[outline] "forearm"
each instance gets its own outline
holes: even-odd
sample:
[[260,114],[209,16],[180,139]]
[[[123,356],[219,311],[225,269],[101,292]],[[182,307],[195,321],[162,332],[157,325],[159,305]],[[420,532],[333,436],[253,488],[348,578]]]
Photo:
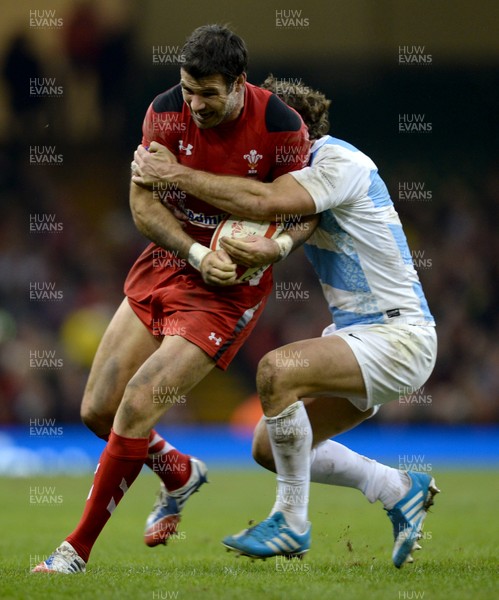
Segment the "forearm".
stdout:
[[311,215],[302,217],[299,222],[295,222],[284,231],[292,240],[293,245],[292,246],[291,251],[293,251],[306,242],[315,230],[320,220],[320,215]]
[[194,241],[183,229],[181,224],[165,206],[156,198],[152,192],[131,182],[130,191],[130,206],[134,222],[138,230],[147,238],[159,246],[175,253],[181,258],[188,259],[189,251]]
[[304,243],[306,242],[316,228],[320,219],[319,215],[310,215],[312,216],[302,217],[300,222],[295,222],[281,233],[275,240],[276,243],[279,249],[279,254],[271,262],[276,262],[284,259],[292,252]]
[[265,183],[248,178],[217,175],[191,169],[181,165],[169,165],[168,182],[175,182],[179,188],[229,213],[248,219],[274,221],[282,220],[282,217],[313,215],[317,213],[315,202],[307,190],[290,174],[286,174],[269,183]]
[[209,173],[188,168],[182,165],[172,165],[172,174],[169,179],[174,181],[180,189],[226,212],[250,219],[260,219],[275,220],[276,213],[274,203],[272,202],[270,185],[247,178],[215,175]]

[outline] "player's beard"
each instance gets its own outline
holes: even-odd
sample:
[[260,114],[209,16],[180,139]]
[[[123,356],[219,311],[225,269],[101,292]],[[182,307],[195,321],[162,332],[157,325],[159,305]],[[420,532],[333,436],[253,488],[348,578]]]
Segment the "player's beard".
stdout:
[[242,103],[239,94],[235,93],[231,93],[228,97],[224,112],[223,117],[218,124],[235,119],[240,113],[242,109]]
[[221,124],[235,119],[240,113],[242,109],[242,102],[239,108],[240,101],[241,102],[239,94],[235,93],[228,94],[228,97],[222,111],[215,113],[205,122],[198,120],[195,115],[193,117],[196,124],[200,129],[211,128]]

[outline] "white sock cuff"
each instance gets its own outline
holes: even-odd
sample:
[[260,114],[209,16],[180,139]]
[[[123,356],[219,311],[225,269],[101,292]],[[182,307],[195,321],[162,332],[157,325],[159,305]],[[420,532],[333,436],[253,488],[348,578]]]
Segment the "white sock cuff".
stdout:
[[274,417],[269,417],[265,416],[265,421],[269,424],[283,418],[292,417],[296,412],[300,410],[300,406],[304,408],[303,401],[299,400],[285,408],[280,414]]

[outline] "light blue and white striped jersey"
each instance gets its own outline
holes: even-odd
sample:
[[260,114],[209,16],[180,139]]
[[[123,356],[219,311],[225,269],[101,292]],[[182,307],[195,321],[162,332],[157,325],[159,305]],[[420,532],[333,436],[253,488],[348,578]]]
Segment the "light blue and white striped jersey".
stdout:
[[305,252],[318,275],[337,329],[355,324],[400,323],[419,325],[435,325],[413,263],[402,226],[387,189],[373,161],[367,156],[349,143],[330,136],[325,136],[314,143],[309,166],[302,170],[290,173],[310,194],[315,203],[317,213],[322,213],[318,227],[305,246]]

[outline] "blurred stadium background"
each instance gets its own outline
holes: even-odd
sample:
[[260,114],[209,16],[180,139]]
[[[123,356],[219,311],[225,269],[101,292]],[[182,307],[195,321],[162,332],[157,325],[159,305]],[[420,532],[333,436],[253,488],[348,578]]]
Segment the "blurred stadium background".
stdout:
[[[300,79],[331,97],[331,133],[360,147],[376,162],[402,218],[431,309],[438,322],[439,356],[433,376],[421,392],[385,407],[376,418],[351,436],[356,448],[393,461],[415,447],[403,447],[404,432],[415,426],[427,461],[463,461],[498,464],[496,424],[499,416],[499,322],[498,313],[499,259],[498,84],[499,34],[493,24],[494,2],[359,0],[312,0],[294,2],[180,3],[169,0],[11,1],[0,22],[0,64],[2,80],[0,99],[0,343],[0,474],[19,474],[91,466],[103,444],[79,426],[79,404],[92,357],[107,322],[121,300],[125,274],[146,243],[133,226],[128,207],[129,163],[140,138],[143,115],[154,96],[178,81],[178,54],[185,37],[197,26],[211,22],[229,23],[246,41],[250,54],[249,81],[259,84],[270,71],[285,82]],[[279,289],[294,290],[295,301],[275,291],[257,328],[226,374],[215,372],[202,387],[169,412],[161,424],[169,440],[208,458],[250,463],[248,430],[260,414],[253,383],[257,362],[266,351],[293,340],[319,335],[330,318],[309,264],[299,253],[275,269]],[[391,432],[386,443],[380,456],[379,439],[387,426]],[[438,430],[439,449],[423,442]],[[209,445],[224,438],[229,441],[215,451]],[[410,132],[399,123],[416,123]]]

